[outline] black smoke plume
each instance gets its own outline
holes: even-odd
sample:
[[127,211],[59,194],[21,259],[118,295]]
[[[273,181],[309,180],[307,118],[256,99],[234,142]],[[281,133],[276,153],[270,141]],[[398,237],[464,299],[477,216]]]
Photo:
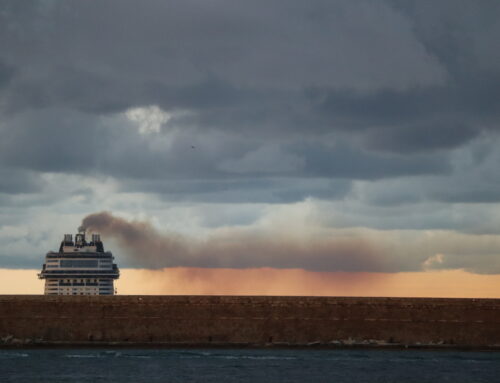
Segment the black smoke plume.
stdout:
[[277,230],[270,232],[264,232],[257,230],[236,228],[214,233],[206,239],[196,239],[173,233],[160,233],[148,222],[134,220],[130,221],[113,215],[109,212],[100,212],[86,216],[83,220],[79,230],[98,232],[106,237],[115,239],[123,252],[128,256],[131,264],[135,267],[142,267],[154,269],[169,267],[236,268],[270,267],[277,268],[297,268],[315,271],[395,271],[380,258],[380,250],[369,241],[354,237],[302,238]]

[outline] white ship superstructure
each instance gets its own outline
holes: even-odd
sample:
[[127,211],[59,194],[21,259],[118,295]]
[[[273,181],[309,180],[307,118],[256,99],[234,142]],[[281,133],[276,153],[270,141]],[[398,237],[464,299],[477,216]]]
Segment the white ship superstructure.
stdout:
[[47,252],[42,271],[37,275],[41,279],[45,279],[45,295],[115,295],[114,280],[119,278],[119,269],[113,262],[114,258],[111,252],[104,251],[104,247],[99,234],[92,234],[91,241],[87,243],[85,233],[77,233],[74,242],[71,234],[65,234],[58,252]]

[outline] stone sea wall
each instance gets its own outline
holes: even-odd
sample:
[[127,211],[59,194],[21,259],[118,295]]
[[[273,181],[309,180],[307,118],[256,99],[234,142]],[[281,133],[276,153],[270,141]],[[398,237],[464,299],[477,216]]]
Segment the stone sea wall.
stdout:
[[500,299],[366,298],[332,297],[203,296],[24,296],[0,295],[0,346],[49,345],[144,345],[189,346],[323,346],[334,347],[351,346],[500,348]]

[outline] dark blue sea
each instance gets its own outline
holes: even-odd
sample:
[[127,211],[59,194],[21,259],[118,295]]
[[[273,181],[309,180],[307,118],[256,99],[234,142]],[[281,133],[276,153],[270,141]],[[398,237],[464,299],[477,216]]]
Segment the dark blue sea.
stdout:
[[121,382],[278,382],[442,382],[500,382],[500,352],[422,351],[408,350],[340,350],[268,349],[16,349],[0,350],[0,382]]

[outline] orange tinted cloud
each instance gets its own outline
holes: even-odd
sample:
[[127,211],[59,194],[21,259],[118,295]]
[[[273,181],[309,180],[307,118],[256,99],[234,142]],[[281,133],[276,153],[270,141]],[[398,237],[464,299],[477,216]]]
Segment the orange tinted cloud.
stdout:
[[412,297],[467,297],[500,298],[500,275],[478,275],[459,270],[397,273],[357,273],[335,272],[313,272],[296,269],[274,269],[270,268],[248,269],[211,269],[189,268],[173,268],[160,270],[122,270],[122,277],[117,284],[119,294],[186,294],[241,295],[313,295],[336,296],[377,296]]
[[[159,270],[121,269],[121,277],[117,282],[118,293],[123,295],[132,294],[175,294],[268,295],[314,295],[337,296],[383,296],[406,297],[460,297],[483,298],[500,298],[500,275],[481,275],[458,271],[436,271],[401,273],[354,273],[332,272],[311,272],[298,269],[212,269],[190,268],[172,268]],[[43,294],[43,282],[37,279],[36,274],[40,270],[22,270],[0,269],[0,294]]]

